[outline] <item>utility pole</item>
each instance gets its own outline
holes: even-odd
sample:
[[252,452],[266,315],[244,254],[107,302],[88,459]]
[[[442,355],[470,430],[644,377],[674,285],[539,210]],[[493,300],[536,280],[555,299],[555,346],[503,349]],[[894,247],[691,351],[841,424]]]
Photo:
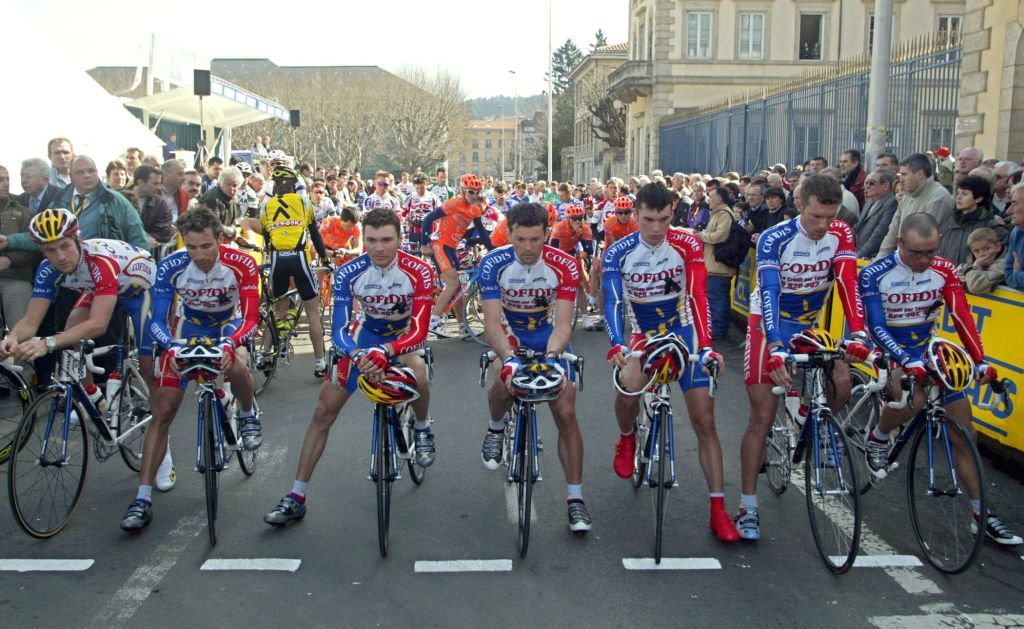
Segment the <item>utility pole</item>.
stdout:
[[504,106],[500,104],[500,137],[499,141],[500,149],[500,171],[498,179],[500,181],[504,181],[505,173],[505,150],[504,137],[505,125]]
[[552,43],[552,0],[548,0],[548,12],[549,24],[548,41],[549,45],[548,54],[548,93],[547,97],[548,121],[547,156],[547,180],[550,182],[553,178],[553,108],[552,104],[553,80],[553,63],[552,58],[553,54]]
[[513,75],[514,97],[514,116],[515,120],[514,143],[513,159],[514,181],[519,181],[520,165],[519,156],[520,152],[519,137],[518,91],[516,77],[516,73],[513,69],[508,72]]
[[869,81],[869,96],[866,151],[864,156],[865,172],[871,172],[876,156],[885,151],[888,121],[892,36],[893,0],[875,0],[871,69]]

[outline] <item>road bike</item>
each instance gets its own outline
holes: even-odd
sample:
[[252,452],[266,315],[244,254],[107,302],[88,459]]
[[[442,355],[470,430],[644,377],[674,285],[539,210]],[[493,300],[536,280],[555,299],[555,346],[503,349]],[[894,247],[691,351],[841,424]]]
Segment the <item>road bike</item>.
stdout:
[[[513,397],[513,405],[503,418],[505,430],[501,463],[506,467],[505,481],[516,486],[517,500],[517,543],[520,557],[525,558],[529,547],[533,485],[542,479],[539,464],[539,455],[542,449],[537,430],[536,402]],[[583,358],[564,351],[557,358],[558,362],[569,361],[576,373],[576,385],[579,391],[583,391]],[[517,348],[513,354],[523,362],[520,369],[527,370],[530,364],[543,361],[545,352],[536,352],[527,348]],[[480,386],[485,387],[487,368],[496,358],[494,351],[484,351],[480,358]]]
[[6,464],[13,450],[14,436],[25,413],[35,398],[34,389],[27,384],[22,376],[23,366],[10,362],[0,362],[0,465]]

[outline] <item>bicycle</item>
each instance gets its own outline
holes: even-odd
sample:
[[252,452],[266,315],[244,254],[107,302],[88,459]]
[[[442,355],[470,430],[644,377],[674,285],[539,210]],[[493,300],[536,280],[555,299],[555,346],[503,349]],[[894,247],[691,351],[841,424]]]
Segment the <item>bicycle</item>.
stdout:
[[[175,358],[181,378],[195,379],[197,386],[195,393],[197,401],[197,432],[196,471],[203,475],[206,501],[208,535],[211,547],[217,544],[218,474],[226,468],[233,452],[245,476],[249,477],[255,472],[258,449],[248,450],[243,448],[238,422],[236,400],[223,380],[224,374],[220,367],[223,352],[214,339],[203,337],[191,339],[174,339],[172,344],[177,346]],[[257,405],[255,409],[258,417],[259,410]]]
[[[424,480],[426,470],[415,461],[414,422],[412,406],[414,399],[392,405],[381,403],[375,403],[368,479],[374,482],[376,495],[379,551],[382,557],[387,557],[390,531],[391,485],[401,478],[400,470],[404,459],[412,482],[418,487]],[[433,378],[433,357],[429,347],[411,353],[423,357],[427,365],[428,381]]]
[[[482,304],[479,294],[479,261],[474,252],[470,251],[468,256],[460,261],[458,272],[460,287],[440,313],[443,324],[436,329],[432,329],[430,333],[441,339],[462,337],[463,332],[460,328],[459,318],[456,313],[462,315],[461,324],[465,326],[468,336],[485,347],[487,343],[483,335],[484,328]],[[435,302],[443,284],[439,276],[435,276]],[[448,332],[454,324],[456,332]]]
[[0,362],[0,389],[3,393],[0,397],[0,465],[7,462],[13,450],[14,436],[23,416],[35,398],[34,389],[27,384],[22,376],[23,367],[12,362]]
[[[655,490],[652,496],[655,532],[654,557],[655,563],[659,565],[662,558],[664,517],[668,489],[678,486],[675,470],[675,452],[673,418],[670,398],[672,381],[660,381],[656,372],[640,391],[630,392],[620,384],[620,368],[614,367],[613,372],[613,383],[618,392],[629,397],[644,396],[643,413],[636,418],[633,425],[636,436],[632,482],[635,491],[645,484]],[[714,397],[717,389],[718,363],[714,362],[709,366],[710,376],[709,397]],[[640,351],[630,351],[628,358],[642,358],[644,353]],[[699,355],[689,355],[689,363],[699,363]]]
[[[132,359],[125,361],[124,347],[118,345],[96,348],[93,340],[82,340],[77,351],[66,349],[61,352],[56,381],[28,407],[16,431],[9,460],[8,484],[10,505],[16,521],[25,532],[36,538],[47,539],[59,533],[70,523],[80,502],[88,468],[88,443],[90,435],[93,439],[93,453],[98,462],[103,462],[119,451],[126,465],[137,473],[141,467],[142,443],[146,429],[152,417],[149,411],[148,390]],[[90,400],[81,382],[88,371],[100,375],[106,371],[94,365],[93,358],[114,351],[116,371],[111,373],[106,388],[106,410],[102,411]],[[115,379],[116,373],[124,373],[123,379]]]
[[[516,484],[517,498],[517,543],[520,557],[525,559],[529,546],[533,485],[542,479],[539,464],[539,454],[543,449],[538,436],[535,402],[513,397],[513,405],[503,418],[505,428],[502,457],[502,463],[507,469],[505,477],[507,484]],[[584,358],[565,351],[556,360],[571,362],[577,374],[577,389],[583,391],[583,376]],[[543,361],[544,353],[521,347],[515,350],[514,355],[524,362],[521,369],[529,369],[529,363]],[[480,387],[485,387],[487,368],[498,357],[493,350],[482,352],[480,359]]]
[[[954,450],[966,447],[967,458],[961,457],[960,465],[970,464],[980,489],[978,513],[987,514],[987,497],[985,475],[978,450],[968,431],[958,422],[947,415],[942,404],[942,387],[929,382],[919,386],[910,376],[900,378],[901,399],[885,403],[890,409],[905,409],[914,397],[916,387],[923,386],[925,390],[925,405],[892,441],[885,469],[890,472],[899,468],[898,457],[908,444],[907,487],[908,509],[915,538],[928,561],[942,572],[957,574],[966,570],[975,562],[981,550],[985,534],[980,523],[974,530],[975,518],[969,495],[961,480],[963,469],[958,470]],[[994,411],[1008,403],[1008,380],[990,382],[990,402],[978,403],[980,409]],[[877,424],[877,412],[875,420],[866,427],[864,435]],[[881,482],[872,476],[870,485]]]
[[[786,459],[791,465],[804,464],[804,490],[811,529],[817,550],[827,567],[836,574],[843,574],[853,566],[858,550],[862,519],[859,488],[856,469],[850,455],[851,449],[842,428],[828,407],[825,392],[825,379],[835,361],[845,359],[845,352],[838,349],[822,349],[810,353],[792,354],[790,362],[803,371],[803,406],[807,408],[807,414],[790,452],[787,440]],[[771,392],[779,396],[786,396],[791,389],[774,385]]]

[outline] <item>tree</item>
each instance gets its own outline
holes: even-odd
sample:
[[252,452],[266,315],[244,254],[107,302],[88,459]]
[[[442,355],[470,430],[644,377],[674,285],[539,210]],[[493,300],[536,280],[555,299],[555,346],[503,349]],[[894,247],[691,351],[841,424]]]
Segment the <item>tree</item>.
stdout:
[[598,29],[598,30],[595,34],[595,42],[590,45],[590,53],[593,53],[597,48],[608,45],[607,39],[602,29]]
[[592,132],[595,137],[603,141],[610,147],[621,148],[625,146],[626,106],[618,102],[608,92],[608,74],[593,74],[573,85],[578,99],[579,105],[586,108],[593,118],[590,122]]
[[574,67],[582,61],[583,57],[582,53],[571,39],[567,39],[565,43],[553,52],[552,57],[553,87],[553,95],[558,95],[566,91],[569,87],[569,75]]

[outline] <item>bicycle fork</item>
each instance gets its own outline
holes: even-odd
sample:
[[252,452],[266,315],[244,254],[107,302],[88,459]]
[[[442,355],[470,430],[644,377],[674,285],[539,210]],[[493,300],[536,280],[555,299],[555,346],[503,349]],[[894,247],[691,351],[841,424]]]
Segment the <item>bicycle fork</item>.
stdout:
[[[387,480],[393,481],[401,478],[399,464],[397,460],[396,435],[402,431],[395,431],[394,412],[391,408],[378,409],[378,413],[385,413],[385,423],[389,438],[387,442],[388,446],[386,454],[389,458]],[[381,421],[374,421],[371,440],[371,453],[368,480],[377,481],[377,450],[378,440],[384,436],[380,434]]]
[[[674,456],[674,429],[671,412],[667,407],[661,412],[661,405],[655,405],[650,418],[651,423],[647,438],[646,453],[649,462],[659,461],[662,456],[667,457],[669,468],[669,476],[665,483],[666,487],[677,487]],[[657,487],[657,479],[652,471],[654,466],[649,464],[646,470],[646,482],[649,487]],[[665,452],[661,453],[658,447],[659,434],[662,429],[667,430]]]
[[[235,442],[235,433],[230,425],[224,408],[215,395],[213,391],[204,391],[200,394],[197,430],[196,470],[201,473],[205,473],[205,467],[203,459],[204,435],[208,433],[215,447],[216,460],[208,462],[214,466],[214,470],[219,472],[224,469],[227,458],[225,434],[229,434],[231,440]],[[213,411],[213,417],[206,417],[206,399],[210,400],[210,407]]]
[[[529,456],[533,458],[534,481],[541,481],[539,462],[539,452],[537,434],[537,425],[535,408],[530,404],[528,412],[523,406],[517,402],[515,411],[512,415],[512,429],[514,437],[507,477],[507,482],[516,482],[520,480],[523,471],[519,469],[519,454],[524,448],[529,447]],[[524,438],[523,433],[528,420],[530,431],[530,443],[524,444]]]

